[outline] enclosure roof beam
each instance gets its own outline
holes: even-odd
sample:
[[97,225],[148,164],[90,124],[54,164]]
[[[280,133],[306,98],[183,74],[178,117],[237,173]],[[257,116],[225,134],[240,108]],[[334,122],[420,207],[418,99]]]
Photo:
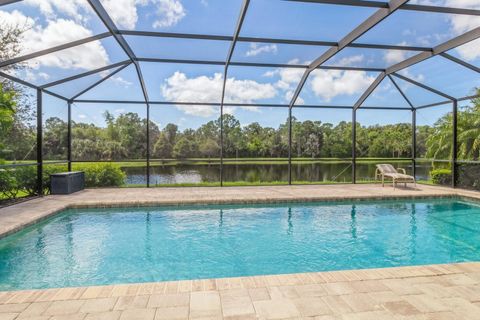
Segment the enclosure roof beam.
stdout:
[[450,100],[451,101],[455,100],[457,99],[445,93],[426,85],[418,82],[410,78],[403,75],[397,73],[393,73],[393,75],[401,79],[431,92],[441,96]]
[[22,1],[23,0],[0,0],[0,6],[11,4]]
[[122,49],[133,62],[135,55],[133,51],[130,47],[126,40],[124,39],[122,35],[118,34],[118,30],[113,21],[99,0],[88,0],[90,5],[108,30],[110,34],[114,37]]
[[333,46],[323,54],[312,62],[304,73],[294,93],[290,102],[289,107],[292,108],[296,101],[310,73],[339,52],[348,45],[353,42],[394,12],[401,6],[405,4],[408,0],[390,0],[387,8],[383,8],[379,9],[362,23],[359,25],[342,39],[336,46]]
[[441,44],[434,47],[431,52],[422,52],[415,55],[398,63],[387,68],[386,71],[387,74],[391,74],[414,65],[427,59],[445,52],[459,46],[479,38],[480,36],[480,26]]
[[69,99],[72,101],[78,97],[89,91],[95,87],[102,83],[122,70],[126,68],[127,66],[131,65],[131,62],[129,62],[116,69],[115,71],[110,73],[104,77],[88,87],[74,95]]
[[67,49],[101,39],[111,36],[109,32],[99,34],[74,41],[63,44],[53,47],[28,54],[0,62],[0,68],[15,64],[21,62],[40,57],[41,56]]
[[400,93],[406,102],[408,103],[412,110],[414,110],[414,106],[413,104],[400,87],[395,80],[391,75],[388,75],[388,77],[394,85],[399,93]]
[[362,95],[357,101],[354,105],[352,109],[357,110],[363,103],[371,94],[385,78],[386,76],[385,72],[381,72],[377,77]]
[[135,66],[136,71],[145,100],[145,103],[148,105],[149,98],[145,83],[141,70],[140,66],[136,58],[135,54],[127,42],[122,35],[118,33],[118,29],[113,21],[99,0],[88,0],[88,1],[93,9],[114,38],[115,38],[117,42],[130,59]]
[[443,101],[435,103],[433,103],[416,107],[415,109],[417,110],[431,107],[443,105],[450,104],[453,102],[450,100],[446,100],[448,101]]
[[[402,6],[401,10],[405,10],[427,12],[470,15],[479,16],[480,14],[480,10],[473,9],[459,8],[448,7],[428,5],[406,4]],[[383,2],[363,0],[288,0],[286,1],[297,2],[313,3],[326,4],[338,5],[355,6],[361,7],[382,8],[388,8],[388,4]]]
[[[137,58],[137,61],[144,62],[176,63],[183,64],[196,64],[219,65],[225,65],[225,62],[221,61],[190,60],[176,59],[149,58],[148,58]],[[236,62],[232,61],[228,64],[231,66],[262,67],[281,68],[301,68],[305,69],[308,68],[308,65],[296,64],[286,64],[264,63],[237,62]],[[335,70],[342,70],[361,71],[382,72],[386,70],[382,68],[355,67],[338,66],[321,66],[316,69]]]
[[463,60],[453,56],[444,52],[439,55],[454,62],[472,70],[476,72],[480,73],[480,68],[469,63]]
[[[132,100],[97,100],[83,99],[80,99],[72,101],[76,103],[111,104],[144,104],[144,101]],[[175,105],[192,106],[206,106],[204,105],[213,106],[219,106],[222,104],[217,102],[213,103],[197,102],[180,102],[158,101],[149,101],[149,104],[154,105],[164,105],[171,106]],[[241,107],[269,107],[288,108],[288,104],[269,104],[255,103],[251,104],[231,103],[224,103],[224,106]],[[298,108],[316,108],[339,109],[353,109],[353,106],[329,105],[302,105]],[[362,107],[362,109],[385,110],[411,110],[410,108],[404,107],[391,107],[371,106],[366,107]]]
[[0,76],[4,78],[17,83],[36,90],[40,89],[44,91],[46,93],[62,100],[67,101],[69,99],[65,97],[51,91],[43,89],[31,83],[15,77],[0,71]]
[[[199,34],[178,33],[147,31],[125,30],[119,30],[118,33],[122,35],[151,37],[184,39],[201,40],[226,41],[233,41],[233,36]],[[328,41],[305,40],[291,39],[270,38],[256,37],[237,36],[237,42],[256,42],[260,43],[283,44],[319,46],[329,46],[329,47],[338,45],[338,42]],[[433,49],[429,47],[398,45],[358,43],[351,43],[346,47],[377,49],[405,50],[410,51],[430,51]]]
[[99,68],[92,70],[79,74],[48,83],[40,86],[39,87],[43,89],[61,84],[67,82],[91,75],[104,71],[124,65],[130,63],[130,60],[127,60],[109,65]]
[[474,95],[466,96],[461,98],[455,99],[458,101],[470,100],[473,99],[480,98],[480,94],[478,94]]
[[[428,104],[416,107],[415,109],[422,109],[436,106],[448,104],[452,103],[452,100],[445,100],[447,101],[443,101],[435,103]],[[458,101],[462,101],[469,100],[477,98],[480,98],[480,94],[476,94],[478,95],[467,96],[456,99]]]
[[[221,105],[223,110],[224,101],[225,97],[226,85],[228,74],[228,70],[230,62],[234,52],[237,41],[239,35],[249,6],[250,0],[243,0],[241,9],[234,32],[225,63],[223,80],[221,96]],[[223,130],[223,126],[222,129]]]
[[242,6],[239,18],[238,19],[234,34],[229,49],[227,56],[225,67],[227,69],[233,55],[234,50],[237,42],[238,37],[246,15],[250,1],[251,0],[244,0]]

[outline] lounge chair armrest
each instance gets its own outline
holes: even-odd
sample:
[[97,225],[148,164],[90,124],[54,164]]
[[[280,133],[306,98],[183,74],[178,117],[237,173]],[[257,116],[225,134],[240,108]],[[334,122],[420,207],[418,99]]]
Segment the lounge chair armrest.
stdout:
[[403,168],[397,168],[397,171],[400,171],[404,174],[406,174],[406,170]]

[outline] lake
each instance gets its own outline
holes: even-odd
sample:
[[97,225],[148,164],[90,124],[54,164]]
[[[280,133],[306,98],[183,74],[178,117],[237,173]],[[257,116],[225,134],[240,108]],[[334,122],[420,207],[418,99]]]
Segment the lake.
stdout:
[[[187,164],[169,165],[158,165],[156,164],[151,166],[151,170],[150,181],[151,185],[162,184],[180,184],[189,183],[216,182],[220,182],[220,166],[216,164],[191,165]],[[314,163],[292,163],[292,181],[307,182],[332,182],[347,183],[352,181],[351,172],[351,162],[342,163],[334,162],[316,162]],[[284,163],[274,164],[257,164],[246,163],[242,164],[224,164],[224,182],[234,182],[238,181],[253,182],[259,182],[288,181],[288,164]],[[123,167],[122,170],[127,174],[126,185],[139,185],[146,184],[146,166],[140,166],[138,167]],[[357,163],[357,181],[368,180],[373,180],[375,175],[375,163]],[[417,165],[417,180],[429,180],[429,173],[432,169],[431,163],[422,163]],[[394,167],[401,167],[406,169],[409,175],[412,171],[412,165],[410,161],[394,163]]]

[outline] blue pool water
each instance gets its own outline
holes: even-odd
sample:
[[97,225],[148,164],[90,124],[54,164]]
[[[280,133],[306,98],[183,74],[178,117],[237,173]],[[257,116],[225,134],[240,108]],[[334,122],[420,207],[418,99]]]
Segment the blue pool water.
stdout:
[[480,206],[454,199],[405,201],[315,203],[265,205],[174,207],[68,210],[42,223],[0,240],[0,290],[76,286],[254,275],[411,265],[480,260]]

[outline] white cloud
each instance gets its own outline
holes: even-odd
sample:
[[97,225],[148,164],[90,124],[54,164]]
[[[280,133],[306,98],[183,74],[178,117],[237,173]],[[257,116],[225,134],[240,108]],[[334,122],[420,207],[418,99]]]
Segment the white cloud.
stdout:
[[[55,20],[49,20],[46,27],[39,25],[35,25],[35,21],[30,17],[25,16],[20,12],[15,10],[11,12],[0,11],[0,19],[10,25],[20,26],[27,29],[22,36],[23,54],[29,53],[52,47],[83,38],[91,36],[92,32],[78,23],[72,20],[61,19]],[[33,59],[28,62],[31,67],[36,68],[41,66],[54,67],[58,67],[64,69],[76,68],[81,69],[93,69],[108,65],[109,58],[107,53],[99,41],[94,41],[79,46],[49,54]]]
[[101,0],[103,5],[116,25],[120,28],[134,29],[138,20],[137,6],[138,0]]
[[[170,77],[166,79],[166,83],[161,88],[162,94],[166,100],[184,102],[220,102],[223,82],[223,76],[219,73],[215,73],[212,77],[204,76],[189,78],[183,73],[177,71]],[[252,80],[238,80],[234,78],[228,78],[226,83],[225,102],[234,103],[253,103],[258,100],[271,98],[275,97],[277,93],[275,87],[271,84],[260,83]],[[188,114],[200,116],[208,117],[218,112],[218,107],[208,106],[184,106],[178,105],[177,108]],[[230,108],[229,111],[233,112],[234,108]]]
[[345,57],[339,60],[335,65],[340,66],[353,66],[357,65],[364,60],[364,55],[353,55],[355,56],[351,56]]
[[153,27],[155,28],[170,27],[178,23],[186,14],[185,10],[182,4],[179,0],[154,0],[157,7],[156,9],[157,15],[157,20],[153,23]]
[[[180,0],[101,0],[102,4],[118,27],[130,29],[134,29],[138,20],[138,15],[137,6],[145,6],[150,5],[154,6],[156,13],[156,18],[153,24],[154,28],[170,27],[178,23],[186,14],[185,10]],[[24,0],[25,4],[32,6],[37,7],[44,16],[50,20],[54,20],[58,18],[58,14],[62,14],[79,22],[85,22],[92,16],[93,11],[87,0]],[[202,0],[202,5],[209,5],[206,1]]]
[[[471,15],[450,14],[446,17],[450,25],[449,35],[437,35],[437,41],[440,36],[443,42],[450,38],[454,37],[480,26],[480,17]],[[451,7],[455,8],[480,9],[480,1],[478,0],[410,0],[410,3],[426,5],[437,5]],[[455,49],[460,55],[464,59],[468,61],[472,61],[480,57],[479,42],[474,41],[465,45]],[[419,40],[423,41],[422,45],[431,45],[430,39],[433,35],[431,36],[425,36],[419,39]]]
[[31,28],[34,26],[35,22],[33,18],[25,16],[23,13],[17,10],[14,10],[10,12],[0,10],[0,20],[4,25],[9,26],[20,27],[18,28],[25,29]]
[[310,76],[311,77],[310,86],[314,94],[327,102],[331,101],[335,97],[341,95],[349,95],[358,94],[364,92],[375,79],[375,77],[369,75],[363,71],[353,71],[331,70],[314,70]]
[[459,53],[461,57],[468,61],[472,61],[478,59],[476,58],[480,58],[480,39],[477,39],[459,47],[455,50]]
[[29,69],[26,69],[25,72],[25,80],[31,82],[33,82],[39,79],[46,80],[47,80],[51,77],[49,75],[43,72],[36,73]]
[[80,114],[79,113],[78,118],[82,119],[86,119],[88,117],[84,114]]
[[[92,32],[80,24],[72,20],[64,19],[52,20],[48,20],[46,26],[36,25],[34,19],[31,18],[18,11],[15,10],[11,12],[0,11],[0,20],[5,22],[8,25],[20,26],[26,29],[22,36],[23,54],[49,48],[83,38],[92,36]],[[94,41],[89,43],[39,57],[28,61],[30,67],[37,68],[41,66],[56,67],[67,69],[73,68],[80,69],[92,69],[104,66],[109,63],[109,58],[107,53],[99,41]]]
[[[392,65],[407,59],[408,55],[407,56],[407,51],[401,50],[387,50],[383,58],[385,62],[386,62],[390,65]],[[405,47],[407,44],[406,42],[402,42],[398,44]]]
[[[279,68],[277,69],[268,71],[264,73],[264,77],[274,77],[278,75],[279,79],[274,85],[276,88],[284,92],[284,100],[289,103],[296,87],[300,81],[305,69],[301,68]],[[299,59],[294,59],[290,61],[289,60],[288,64],[298,64],[300,63]],[[296,104],[302,104],[305,102],[299,97],[296,102]]]
[[[454,34],[458,35],[478,27],[480,26],[480,16],[458,15],[450,15],[449,18]],[[460,55],[464,59],[468,61],[472,61],[480,57],[479,41],[476,40],[457,48],[456,50]],[[475,9],[480,9],[480,1],[476,0],[446,0],[447,6]]]
[[267,45],[260,45],[256,43],[251,43],[250,45],[250,49],[246,52],[246,56],[248,57],[252,56],[256,56],[262,53],[271,53],[276,54],[278,50],[277,46],[275,44]]
[[130,87],[133,83],[127,80],[126,80],[120,76],[113,76],[108,79],[116,84],[117,84],[126,88]]
[[38,7],[41,13],[51,20],[57,18],[57,13],[61,13],[78,21],[84,21],[87,19],[85,13],[94,13],[87,1],[83,0],[25,0],[24,3],[28,5]]
[[[109,58],[107,53],[99,41],[94,41],[82,45],[53,53],[31,60],[32,64],[67,69],[84,69],[88,70],[98,68],[109,64]],[[91,31],[71,20],[59,19],[55,21],[49,21],[47,27],[43,28],[41,26],[37,26],[25,32],[23,42],[26,48],[36,51],[87,37],[92,36]]]

